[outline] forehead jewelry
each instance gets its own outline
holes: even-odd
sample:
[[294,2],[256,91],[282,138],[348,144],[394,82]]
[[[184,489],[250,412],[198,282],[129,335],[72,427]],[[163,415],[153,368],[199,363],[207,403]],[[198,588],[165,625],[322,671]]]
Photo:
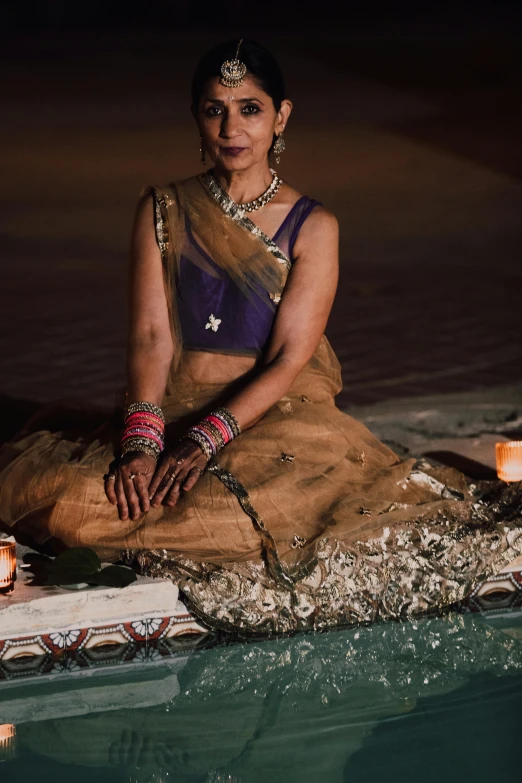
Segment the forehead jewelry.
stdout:
[[247,70],[246,66],[243,62],[239,60],[239,50],[243,39],[241,39],[238,44],[235,57],[233,60],[228,60],[223,63],[221,67],[221,72],[220,83],[225,86],[230,87],[238,87],[243,84],[243,80],[246,74]]

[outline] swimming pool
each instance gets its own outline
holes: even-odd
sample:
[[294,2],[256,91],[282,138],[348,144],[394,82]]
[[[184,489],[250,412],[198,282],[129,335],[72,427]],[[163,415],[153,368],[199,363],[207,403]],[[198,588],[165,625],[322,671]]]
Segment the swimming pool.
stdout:
[[1,781],[80,781],[150,783],[161,781],[223,783],[254,782],[282,783],[404,781],[488,781],[516,773],[520,765],[520,707],[522,703],[522,614],[519,610],[487,615],[455,614],[413,622],[380,624],[349,630],[258,643],[219,645],[205,650],[180,651],[165,660],[154,648],[144,654],[143,665],[130,672],[113,667],[88,675],[11,680],[0,686],[0,723],[14,727],[15,738],[4,742]]

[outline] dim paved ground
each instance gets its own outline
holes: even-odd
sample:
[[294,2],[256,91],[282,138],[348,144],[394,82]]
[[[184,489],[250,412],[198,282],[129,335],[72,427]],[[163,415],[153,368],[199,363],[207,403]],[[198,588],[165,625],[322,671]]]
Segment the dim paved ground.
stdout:
[[[472,95],[456,117],[442,94],[390,87],[389,80],[349,75],[337,65],[276,41],[274,48],[285,64],[295,109],[286,137],[288,149],[279,167],[280,174],[304,192],[321,199],[339,218],[342,233],[341,284],[327,332],[342,363],[345,386],[340,405],[367,404],[387,398],[473,390],[516,382],[522,378],[520,226],[522,184],[515,156],[491,154],[501,133],[491,111],[478,144],[472,128],[481,96]],[[201,36],[172,42],[150,34],[134,33],[115,41],[107,36],[72,41],[24,42],[5,56],[11,66],[4,122],[0,128],[3,188],[0,217],[2,278],[0,293],[0,393],[41,402],[63,397],[111,405],[123,386],[126,248],[135,201],[143,184],[191,175],[198,170],[198,138],[187,108],[188,73],[206,42]],[[474,143],[462,144],[467,132]]]

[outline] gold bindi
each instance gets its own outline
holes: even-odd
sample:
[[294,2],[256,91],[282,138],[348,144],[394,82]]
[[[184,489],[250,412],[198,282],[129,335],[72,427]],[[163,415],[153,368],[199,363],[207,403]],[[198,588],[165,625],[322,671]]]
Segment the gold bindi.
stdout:
[[241,39],[238,44],[235,57],[233,60],[228,60],[223,63],[221,67],[221,72],[220,83],[225,86],[230,87],[238,87],[242,85],[247,71],[246,65],[239,59],[239,50],[243,39]]

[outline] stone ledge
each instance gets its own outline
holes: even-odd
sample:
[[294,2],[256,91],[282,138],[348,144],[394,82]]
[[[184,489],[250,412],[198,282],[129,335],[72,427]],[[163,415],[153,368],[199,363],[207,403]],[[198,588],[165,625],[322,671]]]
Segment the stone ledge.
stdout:
[[[135,673],[129,681],[129,667],[119,667],[117,673],[112,666],[108,671],[98,670],[95,680],[91,676],[63,678],[56,674],[30,681],[30,689],[27,682],[4,683],[0,695],[0,711],[3,722],[15,724],[97,713],[130,708],[144,708],[161,704],[174,698],[179,692],[178,673],[184,666],[187,660],[186,655],[171,659],[162,659],[156,667],[148,661],[141,666],[134,664],[130,669]],[[48,683],[58,681],[62,684],[59,690],[49,690]],[[12,686],[4,691],[5,685]],[[45,710],[41,709],[45,700]],[[123,680],[125,687],[120,687]]]
[[364,423],[379,439],[393,441],[410,449],[413,453],[421,454],[431,449],[442,439],[477,439],[486,435],[498,435],[498,440],[509,439],[516,431],[522,431],[522,384],[473,392],[394,399],[372,405],[351,407],[344,411]]
[[52,632],[63,632],[72,628],[86,628],[139,620],[143,618],[151,619],[175,616],[178,599],[178,588],[170,580],[141,577],[134,583],[124,588],[97,587],[80,590],[69,590],[58,587],[37,587],[27,585],[29,578],[19,567],[14,591],[7,596],[0,596],[0,640],[29,635],[40,635]]

